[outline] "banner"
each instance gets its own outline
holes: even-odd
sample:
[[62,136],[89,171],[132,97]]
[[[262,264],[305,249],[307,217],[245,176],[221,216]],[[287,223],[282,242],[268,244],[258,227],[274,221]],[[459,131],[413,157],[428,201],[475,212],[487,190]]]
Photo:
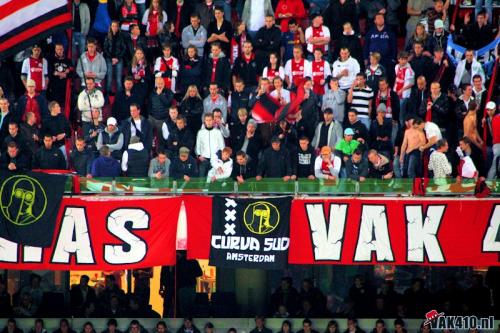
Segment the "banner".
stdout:
[[[98,270],[131,269],[174,264],[176,256],[175,249],[176,231],[181,201],[180,197],[155,199],[145,198],[81,197],[83,198],[63,198],[57,220],[57,225],[50,248],[23,246],[0,237],[0,265],[3,269]],[[38,231],[35,236],[41,236]]]
[[500,266],[500,201],[492,199],[428,199],[424,200],[412,199],[365,199],[351,198],[334,200],[310,199],[293,201],[291,215],[289,262],[293,264],[345,264],[349,265],[372,264],[457,266]]
[[[489,74],[493,63],[494,63],[496,55],[496,49],[500,43],[500,39],[498,38],[487,45],[480,49],[474,51],[474,57],[482,64],[486,74]],[[456,44],[453,40],[453,36],[449,34],[446,53],[447,51],[448,56],[454,65],[456,66],[458,62],[464,58],[465,54],[466,48],[460,45]]]
[[21,174],[8,172],[4,171],[0,171],[0,237],[10,241],[30,246],[47,247],[51,245],[52,237],[55,228],[57,215],[65,188],[66,178],[65,176],[31,172]]
[[210,256],[210,265],[220,267],[276,269],[284,268],[287,264],[289,241],[289,228],[291,197],[248,199],[241,199],[225,197],[213,197],[213,211]]
[[2,0],[0,3],[0,60],[21,51],[59,31],[71,27],[72,19],[67,0]]

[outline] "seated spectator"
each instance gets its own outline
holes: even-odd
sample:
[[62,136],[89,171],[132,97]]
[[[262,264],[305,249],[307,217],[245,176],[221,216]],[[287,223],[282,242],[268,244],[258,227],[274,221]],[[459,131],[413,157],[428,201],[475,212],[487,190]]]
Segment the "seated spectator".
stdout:
[[34,80],[28,79],[26,85],[26,93],[20,97],[17,102],[17,113],[16,120],[20,116],[22,121],[25,121],[27,112],[33,112],[36,118],[35,122],[37,126],[40,126],[43,120],[45,120],[49,115],[48,104],[46,99],[43,95],[37,94],[35,90],[36,84]]
[[[109,319],[107,323],[107,328],[101,333],[122,333],[122,331],[120,330],[118,330],[118,324],[116,320],[117,319]],[[119,317],[118,315],[114,314],[113,316],[115,317]]]
[[358,322],[356,318],[348,318],[347,321],[347,329],[343,332],[346,333],[364,333],[365,331],[361,329],[358,325]]
[[164,150],[160,150],[155,158],[151,159],[149,166],[148,175],[151,178],[161,179],[169,177],[169,173],[170,167],[171,162]]
[[153,141],[153,131],[152,127],[148,121],[141,114],[141,110],[139,105],[135,104],[131,104],[130,109],[130,117],[124,122],[122,130],[123,138],[125,143],[130,142],[130,138],[133,136],[137,136],[143,144],[145,149],[149,152],[151,150]]
[[378,153],[376,149],[372,149],[368,152],[369,168],[369,175],[368,173],[369,178],[382,179],[391,179],[394,174],[392,165],[391,160],[387,157],[383,155]]
[[209,94],[203,101],[203,115],[210,114],[216,109],[218,109],[222,111],[224,122],[227,118],[227,100],[219,92],[218,85],[215,83],[211,83],[209,86]]
[[[86,322],[85,324],[84,322],[83,328],[81,332],[82,333],[96,333],[96,332],[92,323],[90,322]],[[88,305],[88,307],[93,307],[95,312],[95,307],[94,303],[90,302],[86,305]],[[86,318],[90,318],[90,316],[86,316]]]
[[323,112],[324,121],[318,124],[315,133],[312,143],[313,148],[317,150],[325,146],[329,146],[332,150],[336,145],[342,138],[342,127],[340,123],[334,120],[333,113],[332,109],[326,108]]
[[347,178],[357,181],[363,182],[368,176],[368,164],[367,160],[363,159],[363,154],[361,150],[357,149],[352,155],[345,163],[346,174]]
[[264,150],[258,164],[256,180],[260,181],[264,178],[280,178],[284,181],[290,180],[291,174],[292,172],[290,155],[288,150],[284,147],[282,147],[280,138],[277,136],[273,136],[270,147]]
[[120,163],[115,158],[111,156],[111,151],[109,147],[104,144],[99,150],[100,156],[93,161],[91,169],[91,173],[92,177],[117,177],[121,175],[121,170]]
[[448,151],[448,142],[444,139],[442,139],[436,142],[436,149],[431,153],[428,166],[429,171],[433,171],[433,177],[436,182],[440,182],[446,178],[450,177],[452,171],[451,166],[446,155]]
[[23,332],[18,326],[17,328],[17,323],[15,319],[13,318],[9,318],[6,325],[2,331],[2,333],[23,333]]
[[299,145],[297,149],[296,147],[295,155],[293,159],[294,164],[292,168],[293,169],[292,174],[293,174],[292,178],[302,178],[302,179],[306,178],[311,180],[315,179],[314,172],[314,162],[315,154],[314,150],[310,145],[310,140],[304,136],[299,139]]
[[296,332],[299,333],[320,333],[316,330],[312,329],[312,321],[309,319],[307,318],[303,320],[302,325],[302,329]]
[[340,123],[344,122],[345,105],[346,97],[346,92],[339,88],[339,80],[335,77],[331,77],[328,85],[329,88],[322,97],[321,109],[323,111],[329,108],[333,110],[333,116],[334,120]]
[[344,131],[344,138],[337,143],[335,147],[335,154],[341,158],[344,164],[348,160],[355,150],[359,148],[360,142],[353,139],[355,134],[352,128],[346,128]]
[[117,122],[115,118],[111,117],[107,119],[107,125],[105,129],[99,133],[97,140],[96,148],[99,150],[104,146],[107,146],[113,157],[118,160],[121,160],[122,154],[122,150],[124,143],[124,135],[118,130],[117,126]]
[[33,169],[47,169],[62,170],[66,169],[66,161],[64,155],[60,149],[54,146],[54,140],[51,134],[45,134],[43,139],[44,145],[33,155],[32,166]]
[[210,163],[212,167],[208,172],[207,177],[207,182],[214,182],[218,180],[223,180],[228,178],[231,176],[233,164],[233,160],[231,159],[232,151],[231,147],[226,147],[220,151],[216,152],[218,153],[213,154],[210,160]]
[[394,322],[394,327],[395,331],[393,332],[398,333],[407,333],[407,329],[405,328],[405,324],[403,320],[401,319],[396,319]]
[[332,76],[337,78],[339,81],[339,85],[342,90],[346,91],[351,88],[355,80],[357,74],[360,73],[360,66],[357,60],[352,57],[351,56],[349,49],[343,47],[340,51],[340,56],[338,60],[333,63]]
[[177,180],[182,180],[187,182],[194,177],[198,177],[198,169],[196,161],[190,154],[190,150],[184,146],[179,149],[179,156],[173,158],[170,168],[169,173],[171,177]]
[[85,141],[83,137],[78,137],[75,142],[75,145],[70,154],[69,161],[70,169],[76,172],[78,176],[87,177],[91,177],[91,169],[92,163],[95,157],[94,152],[85,145]]
[[391,140],[392,136],[392,123],[390,119],[386,117],[386,108],[385,104],[380,104],[377,109],[377,114],[375,120],[373,120],[370,129],[370,144],[371,148],[376,150],[387,157],[390,157],[392,152],[393,148]]
[[384,66],[380,64],[380,53],[376,52],[372,52],[369,57],[369,63],[366,68],[365,72],[366,76],[366,83],[372,90],[375,95],[378,91],[379,80],[387,75],[386,70]]
[[341,159],[333,154],[331,148],[328,146],[323,146],[320,151],[320,155],[316,157],[315,162],[314,168],[315,172],[315,177],[319,179],[334,180],[339,177],[340,170],[342,162]]
[[64,318],[59,321],[59,328],[52,333],[76,333],[70,326],[68,320]]
[[149,152],[145,149],[143,144],[137,136],[131,136],[130,143],[127,149],[123,153],[121,162],[121,166],[123,173],[130,177],[147,177],[148,171]]
[[26,154],[22,154],[18,147],[17,143],[15,141],[11,141],[7,146],[6,152],[0,155],[0,170],[6,170],[16,172],[16,171],[20,172],[28,170],[30,165],[29,160]]
[[375,324],[375,326],[371,333],[389,333],[389,332],[385,326],[385,324],[384,320],[380,319],[378,319]]
[[77,104],[80,112],[81,121],[83,124],[92,122],[91,111],[98,108],[99,112],[98,120],[102,122],[102,108],[105,103],[104,97],[101,91],[96,88],[95,78],[87,77],[83,81],[86,87],[78,96],[78,100]]
[[35,324],[33,328],[28,332],[30,333],[47,333],[47,331],[44,326],[45,326],[44,323],[43,319],[38,318],[38,319],[35,320]]
[[250,331],[250,333],[272,333],[271,329],[267,328],[265,325],[266,320],[265,319],[263,316],[256,316],[255,319],[255,328]]
[[97,52],[97,41],[93,38],[87,38],[87,52],[81,54],[76,67],[76,71],[81,81],[82,86],[86,84],[86,79],[92,78],[95,83],[96,87],[102,87],[101,83],[105,78],[107,71],[106,61],[101,53]]
[[214,127],[214,119],[213,114],[209,113],[204,115],[204,125],[198,132],[196,140],[195,153],[200,163],[199,167],[199,171],[200,177],[205,177],[207,174],[210,167],[210,160],[217,151],[222,150],[225,146],[224,139],[220,130]]
[[250,162],[248,155],[243,151],[238,151],[236,154],[236,158],[234,159],[232,168],[231,177],[240,184],[244,183],[247,179],[252,178],[256,176],[255,163]]

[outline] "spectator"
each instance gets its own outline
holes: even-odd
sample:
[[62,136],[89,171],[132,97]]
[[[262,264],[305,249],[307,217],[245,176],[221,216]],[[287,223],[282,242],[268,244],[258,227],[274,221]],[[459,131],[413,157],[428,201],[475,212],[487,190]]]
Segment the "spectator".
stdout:
[[35,316],[38,310],[38,306],[37,305],[33,303],[33,300],[30,294],[24,293],[20,295],[20,301],[18,306],[13,307],[13,314],[18,317],[30,318],[31,317]]
[[114,95],[112,90],[113,76],[113,72],[115,75],[116,91],[121,93],[122,87],[122,78],[125,55],[127,51],[127,47],[125,39],[121,33],[118,21],[113,21],[110,26],[107,36],[104,42],[104,57],[106,61],[107,74],[106,77],[106,93],[109,95]]
[[208,28],[210,22],[214,20],[214,9],[215,5],[213,1],[214,0],[205,0],[202,2],[197,4],[195,10],[195,11],[198,15],[199,16],[201,21],[201,25],[206,29]]
[[286,64],[289,60],[293,58],[293,50],[296,45],[300,45],[301,46],[305,44],[305,40],[304,33],[301,27],[297,23],[296,19],[290,19],[288,23],[288,31],[283,33],[281,38],[281,59],[283,64]]
[[176,82],[178,74],[179,68],[179,63],[177,58],[172,55],[172,46],[169,44],[163,44],[162,47],[163,56],[156,58],[154,69],[155,76],[163,78],[164,82],[164,89],[171,90],[174,94],[176,91]]
[[348,49],[351,55],[360,65],[364,67],[363,56],[363,51],[361,45],[359,32],[353,30],[352,24],[349,22],[345,22],[343,25],[343,30],[342,34],[338,40],[336,47],[335,45],[334,59],[340,55],[340,49],[344,48]]
[[408,178],[422,177],[422,154],[420,148],[426,144],[426,139],[421,124],[424,122],[420,119],[415,119],[411,128],[407,129],[404,134],[404,139],[401,147],[400,164],[403,165],[403,177]]
[[467,83],[473,84],[474,76],[479,75],[481,78],[482,82],[485,82],[485,76],[484,71],[481,64],[474,58],[474,49],[467,49],[465,52],[465,58],[458,62],[454,79],[454,84],[456,88],[460,88],[462,84]]
[[17,115],[15,121],[20,116],[22,121],[25,121],[27,112],[33,112],[36,118],[35,122],[39,127],[44,119],[45,120],[49,114],[47,103],[47,101],[43,95],[36,93],[36,84],[34,80],[30,79],[26,83],[26,93],[19,98],[17,104]]
[[358,325],[358,322],[356,318],[348,318],[347,321],[347,327],[346,331],[343,332],[346,333],[364,333],[364,329],[363,331]]
[[7,98],[3,97],[1,98],[0,99],[0,143],[3,143],[7,135],[8,137],[8,132],[9,124],[12,120],[12,122],[17,122],[16,116],[14,112],[10,110],[10,104]]
[[418,124],[420,128],[420,129],[424,130],[425,135],[426,137],[427,143],[420,147],[420,151],[424,152],[428,149],[430,149],[434,150],[438,141],[443,139],[441,132],[438,126],[430,121],[426,121]]
[[[107,322],[107,328],[101,333],[122,333],[122,331],[118,330],[118,324],[116,320],[117,319],[109,319]],[[117,317],[123,312],[117,311],[113,312],[110,313],[114,314],[112,315]]]
[[356,110],[356,114],[360,121],[365,126],[365,130],[370,128],[370,124],[372,115],[371,107],[372,109],[372,101],[374,94],[371,88],[366,85],[366,74],[360,72],[356,74],[356,79],[352,83],[348,91],[347,102],[350,103],[352,110]]
[[425,315],[425,311],[430,305],[431,296],[429,292],[424,285],[425,281],[420,278],[414,278],[411,282],[411,286],[405,290],[404,295],[404,301],[408,310],[408,317],[417,317]]
[[9,134],[8,135],[4,140],[2,145],[1,150],[2,153],[6,151],[7,151],[7,147],[10,142],[15,142],[17,146],[21,153],[31,157],[30,152],[27,146],[26,140],[24,138],[21,133],[20,133],[18,124],[15,122],[11,121],[9,124],[8,129]]
[[339,177],[340,170],[342,162],[340,158],[332,153],[332,149],[328,146],[323,146],[320,151],[320,155],[316,157],[314,168],[315,172],[315,177],[319,179],[334,180]]
[[280,27],[282,32],[287,32],[288,30],[289,21],[294,18],[297,22],[301,22],[301,20],[306,18],[306,11],[303,2],[298,0],[279,0],[276,7],[275,18],[278,19]]
[[[374,329],[370,332],[373,333],[389,333],[389,332],[385,326],[385,324],[384,320],[380,319],[379,319],[375,322],[375,326]],[[382,299],[383,301],[383,298]]]
[[355,150],[359,147],[360,143],[359,141],[353,139],[355,134],[352,128],[346,128],[344,131],[344,138],[339,141],[335,146],[335,154],[341,158],[344,164],[348,160]]
[[255,163],[250,162],[249,157],[244,151],[238,151],[234,160],[231,174],[231,178],[232,178],[240,184],[244,183],[247,179],[252,178],[256,176]]
[[204,56],[204,48],[208,38],[207,31],[204,26],[201,25],[201,21],[199,15],[196,13],[192,13],[190,17],[190,25],[186,26],[182,31],[182,45],[184,49],[188,49],[189,46],[195,46],[197,53],[200,58]]
[[134,81],[135,79],[131,76],[127,76],[124,80],[124,86],[122,90],[117,93],[113,103],[112,112],[113,117],[120,123],[125,120],[128,116],[128,110],[130,109],[130,105],[134,103],[140,105],[142,105],[144,101],[144,97],[142,94],[141,84],[139,81],[139,88],[136,88]]
[[312,143],[313,148],[317,150],[324,146],[328,146],[333,149],[336,145],[342,138],[342,128],[341,124],[333,119],[333,110],[326,108],[323,112],[324,121],[318,124],[315,133]]
[[425,25],[421,23],[418,23],[415,28],[413,33],[410,38],[406,43],[405,51],[413,55],[412,53],[414,50],[414,44],[417,42],[421,42],[424,47],[425,52],[429,54],[426,55],[430,55],[429,51],[433,52],[429,50],[430,41],[430,37],[427,33],[425,27]]
[[64,155],[60,149],[53,146],[54,140],[51,134],[46,133],[43,138],[44,145],[33,155],[32,168],[35,169],[51,169],[62,170],[66,169],[66,161]]
[[160,77],[155,77],[155,83],[156,87],[151,93],[149,98],[148,109],[149,118],[148,119],[151,126],[154,129],[159,133],[160,133],[164,121],[168,119],[168,113],[166,112],[172,105],[174,97],[173,93],[170,89],[166,88],[164,79]]
[[83,124],[82,129],[83,135],[86,143],[89,148],[93,151],[95,155],[98,155],[97,140],[100,133],[105,129],[105,125],[99,119],[100,113],[99,109],[95,108],[91,110],[91,122],[87,122]]
[[[267,17],[274,17],[274,13],[272,5],[270,0],[246,0],[244,6],[242,16],[242,20],[247,28],[250,36],[254,41],[258,32],[265,24]],[[274,22],[271,24],[274,25]]]
[[183,115],[179,115],[175,121],[175,127],[170,133],[167,140],[166,145],[167,150],[171,158],[178,155],[179,147],[188,147],[191,151],[194,147],[194,138],[192,133],[186,126],[186,120]]
[[11,318],[9,318],[6,325],[2,331],[2,333],[23,333],[23,332],[18,326],[17,328],[17,323],[15,319]]
[[235,85],[237,79],[241,79],[246,87],[251,90],[254,90],[257,86],[258,82],[257,81],[259,76],[262,71],[260,64],[258,64],[255,58],[255,54],[253,52],[253,47],[252,43],[248,40],[243,43],[242,51],[242,55],[235,59],[234,65],[232,71],[233,85]]
[[330,64],[325,60],[323,60],[323,52],[320,48],[314,49],[314,59],[311,63],[311,67],[313,84],[313,92],[317,95],[322,97],[325,93],[325,86],[327,81],[331,76]]
[[435,28],[435,29],[434,33],[429,36],[428,38],[426,47],[428,51],[432,53],[438,48],[445,50],[447,49],[448,34],[444,29],[444,24],[442,20],[436,20],[434,24]]
[[200,163],[199,168],[199,172],[201,177],[205,177],[209,170],[210,164],[210,160],[212,157],[212,155],[217,153],[217,151],[222,150],[225,146],[223,137],[221,131],[218,129],[214,128],[214,119],[213,114],[209,113],[204,115],[204,125],[198,132],[196,141],[195,152],[198,159]]
[[345,23],[351,23],[355,32],[358,31],[359,33],[359,23],[357,6],[358,4],[353,0],[337,0],[335,1],[331,1],[323,13],[323,17],[325,18],[325,24],[329,29],[331,33],[333,41],[337,41],[340,37],[341,39],[343,33],[342,29]]
[[478,132],[477,117],[477,103],[473,102],[469,104],[465,118],[463,120],[463,135],[469,138],[478,148],[482,149],[484,143]]
[[457,152],[461,160],[458,165],[458,174],[463,177],[466,171],[463,164],[465,163],[464,158],[468,157],[471,159],[474,168],[476,172],[470,177],[464,177],[467,178],[471,178],[486,177],[485,164],[481,149],[474,145],[468,137],[464,137],[459,140],[459,145],[457,148]]
[[263,316],[256,316],[255,319],[255,328],[249,332],[252,333],[272,333],[272,331],[268,328],[265,325],[266,320],[265,319]]
[[392,123],[390,119],[386,118],[386,114],[387,110],[385,104],[380,104],[377,109],[377,114],[375,119],[372,123],[370,129],[370,138],[371,148],[377,150],[381,154],[389,158],[391,157],[393,148],[392,141],[391,142],[392,134]]
[[202,67],[203,63],[201,58],[198,55],[196,47],[192,46],[187,47],[186,55],[183,60],[180,67],[180,90],[181,94],[185,94],[190,86],[194,85],[195,87],[201,86],[202,74],[203,69]]
[[[274,14],[267,9],[263,8],[266,12],[264,23],[264,25],[259,28],[255,36],[254,40],[254,44],[256,51],[257,49],[256,55],[257,61],[262,68],[265,63],[269,58],[270,52],[278,53],[280,52],[281,42],[281,30],[275,24]],[[252,38],[252,31],[253,27],[249,25],[250,35]],[[251,0],[247,0],[248,4]],[[269,0],[265,0],[265,2],[269,2]],[[255,15],[253,12],[251,15]]]
[[[139,49],[144,53],[147,48],[147,41],[145,37],[141,35],[141,31],[138,23],[134,23],[129,26],[130,28],[130,35],[125,35],[125,40],[127,47],[127,59],[131,59],[138,49]],[[131,1],[127,0],[125,1]]]
[[366,127],[359,119],[357,110],[351,108],[348,112],[348,117],[347,121],[344,125],[345,128],[351,128],[354,133],[353,140],[359,141],[359,147],[362,151],[366,150],[369,139],[369,133]]
[[[427,88],[427,84],[426,80],[424,76],[419,76],[416,80],[416,84],[412,87],[409,98],[407,104],[408,107],[407,112],[408,116],[412,116],[413,117],[417,116],[421,117],[425,117],[425,113],[421,115],[421,106],[426,103],[429,97],[429,89]],[[401,120],[407,119],[400,116]]]
[[64,156],[66,157],[66,153],[65,146],[66,139],[70,138],[71,134],[70,124],[66,118],[61,112],[61,106],[56,102],[54,101],[49,103],[50,116],[44,121],[41,132],[43,136],[47,134],[51,135],[53,139],[53,143],[55,147],[60,149]]
[[347,178],[357,181],[363,182],[368,176],[368,162],[363,158],[363,154],[361,150],[355,150],[350,159],[347,160],[345,164]]
[[432,80],[429,72],[432,64],[432,60],[424,51],[424,45],[421,41],[416,41],[413,46],[413,53],[411,57],[410,64],[411,68],[413,72],[413,77],[425,76],[428,81]]
[[274,53],[270,53],[269,58],[269,62],[266,67],[265,66],[262,73],[262,77],[265,78],[269,79],[271,82],[275,77],[279,76],[283,81],[285,78],[284,68],[280,65],[278,54]]
[[87,79],[90,78],[94,80],[96,86],[100,88],[102,81],[106,77],[107,69],[106,62],[102,54],[96,51],[97,49],[97,41],[93,38],[88,38],[87,43],[87,52],[80,55],[77,66],[76,71],[82,83],[82,86],[87,84]]
[[137,136],[143,144],[145,149],[149,152],[152,148],[153,134],[153,130],[149,122],[141,115],[141,111],[139,106],[135,104],[131,104],[130,109],[130,117],[124,122],[122,130],[124,142],[130,142],[130,138],[133,136]]
[[207,177],[207,182],[214,182],[218,180],[224,180],[230,177],[232,172],[233,162],[230,156],[232,155],[232,150],[230,147],[226,147],[215,154],[213,154],[210,160],[210,163],[212,167],[208,172]]
[[312,55],[315,49],[319,48],[323,54],[327,54],[329,49],[329,44],[331,39],[330,35],[330,31],[328,27],[323,25],[323,16],[319,13],[313,13],[312,18],[312,25],[308,27],[305,31],[306,48],[308,52],[308,57]]
[[179,179],[188,182],[193,177],[198,177],[198,169],[196,161],[190,154],[190,150],[184,146],[179,149],[179,156],[173,158],[170,168],[169,173],[172,178],[179,180]]
[[258,182],[264,178],[280,178],[284,181],[290,181],[292,171],[290,155],[287,149],[281,146],[281,142],[280,137],[274,136],[271,141],[271,146],[263,151],[262,157],[259,161],[256,179]]
[[433,7],[428,9],[425,14],[427,21],[428,26],[427,30],[429,34],[433,34],[435,30],[435,23],[440,19],[443,23],[446,31],[450,30],[449,29],[449,23],[447,13],[447,6],[445,7],[443,0],[435,0]]
[[82,125],[92,122],[91,113],[92,109],[98,109],[99,113],[98,120],[102,122],[102,109],[105,103],[104,97],[101,91],[96,88],[96,83],[95,79],[91,77],[87,77],[84,82],[86,87],[78,96],[78,108],[80,112]]
[[7,146],[6,152],[0,155],[0,170],[10,171],[14,172],[19,171],[21,172],[29,169],[29,161],[25,154],[22,154],[18,147],[16,142],[12,141]]
[[219,109],[222,113],[225,122],[227,118],[227,101],[221,93],[219,93],[218,85],[215,83],[211,83],[209,87],[209,94],[203,101],[203,113],[202,117],[207,114],[211,114],[215,109]]
[[500,116],[498,116],[496,103],[490,100],[486,105],[486,109],[488,116],[483,122],[483,127],[487,132],[488,138],[491,138],[491,144],[487,147],[491,146],[492,152],[492,162],[491,167],[488,173],[488,179],[498,178],[500,170]]
[[[477,74],[473,76],[473,87],[472,96],[474,97],[475,101],[479,107],[480,110],[484,110],[487,100],[487,95],[488,93],[483,84],[483,78],[478,74]],[[482,112],[478,114],[478,120],[482,121],[482,117],[483,113]]]
[[223,54],[229,56],[230,52],[230,43],[233,36],[233,30],[230,22],[224,19],[224,8],[222,7],[216,6],[214,10],[214,16],[215,20],[212,20],[209,24],[207,28],[207,43],[217,42],[220,44]]
[[244,109],[248,111],[250,110],[250,94],[249,89],[246,89],[244,82],[240,79],[236,79],[234,85],[234,89],[231,93],[228,99],[228,108],[231,112],[230,113],[231,117],[227,121],[231,126],[231,123],[237,121],[237,117],[239,109]]
[[384,67],[380,63],[380,55],[378,52],[374,52],[369,55],[369,64],[366,68],[365,72],[367,80],[367,85],[372,89],[374,93],[378,93],[378,86],[380,78],[386,77],[386,71]]
[[167,156],[166,152],[161,149],[158,153],[157,157],[153,158],[150,162],[149,166],[148,175],[150,178],[154,178],[159,180],[169,177],[169,173],[171,161]]
[[398,63],[395,69],[395,74],[396,80],[393,89],[397,94],[399,99],[400,105],[400,119],[404,119],[409,112],[406,110],[409,108],[407,104],[411,93],[411,88],[413,87],[415,79],[415,74],[412,68],[408,63],[408,55],[405,51],[398,53]]
[[183,325],[177,330],[177,333],[186,333],[190,332],[195,333],[200,333],[200,330],[194,325],[193,320],[193,319],[189,317],[185,317],[183,321]]
[[320,333],[312,328],[312,323],[310,319],[307,318],[303,320],[303,322],[302,329],[297,332],[298,333]]
[[[380,55],[381,63],[386,70],[394,67],[397,49],[396,46],[396,39],[393,33],[385,24],[384,14],[377,13],[374,18],[374,26],[369,29],[365,38],[366,38],[364,52],[365,64],[368,64],[369,56],[371,52],[378,52]],[[392,76],[392,72],[390,71],[386,74],[391,78]]]
[[328,109],[332,109],[333,113],[333,119],[341,124],[344,120],[346,94],[339,86],[339,81],[336,77],[332,77],[329,82],[329,89],[325,93],[322,98],[322,111]]
[[[149,7],[145,12],[139,14],[142,19],[141,23],[145,28],[145,33],[147,41],[147,47],[150,54],[154,57],[158,55],[159,38],[159,34],[165,31],[167,20],[167,14],[163,9],[160,0],[152,0]],[[167,88],[170,89],[170,86],[166,83]],[[174,82],[172,86],[175,86]]]
[[372,149],[368,152],[369,168],[369,178],[382,179],[391,179],[394,174],[391,161],[388,157],[378,153],[376,149]]
[[294,164],[292,174],[296,176],[296,178],[306,178],[311,180],[315,179],[314,172],[314,155],[315,157],[314,149],[309,145],[310,139],[304,136],[299,139],[299,145],[296,149],[294,160]]
[[39,127],[36,126],[35,121],[35,114],[29,111],[26,115],[26,120],[21,123],[20,129],[21,137],[25,138],[24,142],[27,154],[32,155],[39,149],[40,143],[40,132]]
[[72,73],[74,70],[70,59],[66,59],[64,47],[62,43],[56,43],[54,48],[55,52],[51,56],[48,61],[49,75],[48,94],[49,98],[58,102],[64,109],[70,109],[70,106],[65,106],[66,90],[66,86],[69,79],[72,78]]
[[130,32],[132,29],[132,25],[137,26],[139,21],[139,10],[137,4],[132,0],[125,0],[122,5],[119,9],[119,13],[118,13],[120,24],[120,29],[125,32]]
[[446,155],[448,151],[448,143],[444,138],[436,142],[436,149],[431,153],[428,167],[429,171],[433,171],[433,177],[436,183],[445,183],[443,180],[449,177],[452,171],[451,166]]
[[73,63],[75,63],[75,59],[80,56],[85,52],[86,38],[89,32],[91,19],[88,5],[86,3],[82,3],[81,0],[77,0],[72,3],[73,28],[72,51],[73,59]]
[[21,79],[25,87],[27,87],[27,80],[33,80],[35,83],[35,90],[37,94],[41,94],[45,95],[48,86],[49,80],[48,63],[46,59],[41,56],[41,49],[40,45],[36,44],[32,46],[31,56],[23,61],[21,72]]
[[88,285],[90,278],[86,275],[82,275],[80,278],[79,284],[71,287],[70,291],[71,309],[71,313],[78,316],[82,316],[84,304],[90,302],[94,302],[96,299],[96,294],[94,288]]
[[342,48],[340,51],[340,58],[336,61],[333,64],[332,76],[336,77],[339,81],[339,85],[342,90],[346,91],[352,87],[355,81],[357,73],[360,73],[360,66],[356,59],[351,57],[350,52],[347,48]]
[[488,23],[488,19],[491,23],[492,16],[491,7],[488,14],[483,10],[476,12],[476,19],[474,23],[470,22],[470,14],[464,17],[464,33],[466,42],[466,46],[471,49],[478,50],[492,42],[497,34],[498,30],[498,26],[496,30],[492,25]]
[[312,77],[312,72],[311,63],[307,60],[303,58],[303,51],[301,45],[295,45],[293,49],[293,58],[287,61],[285,67],[285,81],[288,87],[292,89],[297,87],[304,82],[306,77]]
[[69,323],[67,319],[64,318],[59,321],[59,327],[58,329],[53,332],[55,333],[76,333],[69,325]]
[[228,124],[226,124],[222,116],[222,112],[221,110],[217,108],[213,110],[214,122],[214,128],[219,129],[223,135],[224,139],[229,139],[230,135]]
[[100,156],[93,161],[91,169],[91,173],[92,177],[116,177],[120,176],[121,172],[120,164],[115,158],[111,156],[111,151],[109,147],[104,144],[99,150]]
[[291,102],[291,92],[283,87],[283,82],[280,77],[275,77],[273,81],[273,86],[274,88],[272,92],[271,90],[270,96],[274,98],[278,101],[280,105],[285,105]]
[[75,145],[73,149],[70,154],[69,161],[70,169],[76,172],[78,176],[87,177],[91,177],[91,169],[92,163],[95,157],[94,152],[85,145],[85,141],[83,137],[78,137],[75,142]]
[[144,147],[144,145],[137,136],[132,136],[130,139],[130,144],[128,145],[128,149],[123,152],[121,163],[121,167],[124,174],[125,174],[129,177],[147,177],[148,171],[148,166],[149,156],[148,152]]
[[213,42],[210,47],[211,52],[208,56],[204,65],[202,74],[203,84],[204,89],[207,90],[212,83],[216,83],[222,94],[226,94],[229,90],[231,78],[231,70],[229,61],[225,54],[222,52],[221,45],[217,42]]
[[448,137],[448,133],[450,112],[447,96],[441,93],[441,88],[439,82],[433,82],[430,88],[430,92],[431,92],[426,104],[421,104],[420,110],[420,114],[425,114],[425,121],[431,121],[437,125],[440,129],[443,134],[443,136]]
[[187,121],[187,125],[191,132],[193,133],[197,132],[200,128],[202,124],[203,104],[201,97],[198,92],[198,88],[194,85],[190,85],[188,88],[186,93],[180,104],[180,110],[181,114],[185,116]]

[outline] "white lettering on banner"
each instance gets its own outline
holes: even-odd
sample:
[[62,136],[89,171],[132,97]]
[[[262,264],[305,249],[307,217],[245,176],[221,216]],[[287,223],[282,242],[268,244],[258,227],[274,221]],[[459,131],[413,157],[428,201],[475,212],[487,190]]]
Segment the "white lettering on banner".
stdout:
[[229,236],[225,236],[213,235],[211,239],[211,244],[213,248],[220,249],[240,250],[244,250],[259,251],[260,249],[260,243],[256,238],[250,237]]
[[234,253],[228,252],[226,255],[226,260],[230,261],[234,261],[255,262],[275,262],[275,255],[260,255],[254,254],[238,253]]
[[[146,242],[128,230],[130,229],[141,230],[145,230],[149,229],[150,215],[143,209],[133,208],[135,209],[118,209],[111,212],[107,219],[107,227],[110,233],[124,242],[124,244],[116,245],[112,245],[108,244],[104,246],[104,258],[107,263],[114,264],[137,263],[143,260],[147,253],[147,246]],[[129,228],[126,227],[129,222],[130,224]]]
[[423,215],[423,205],[406,205],[405,212],[407,224],[407,262],[424,262],[424,253],[427,254],[429,262],[440,263],[445,262],[443,254],[438,240],[437,235],[446,207],[445,205],[428,205],[425,218]]
[[25,246],[23,248],[23,262],[37,263],[41,263],[42,259],[43,249],[39,247]]
[[79,207],[71,207],[69,206],[65,208],[64,215],[58,237],[52,257],[51,262],[54,263],[59,263],[68,264],[72,255],[76,255],[76,264],[95,264],[94,255],[93,255],[85,208]]
[[264,241],[264,249],[262,249],[266,252],[273,251],[285,251],[288,249],[289,245],[289,239],[288,237],[285,237],[281,238],[266,238]]
[[346,221],[348,204],[330,204],[329,211],[329,217],[328,228],[324,212],[324,206],[321,202],[316,204],[306,204],[306,214],[309,222],[314,250],[314,260],[340,260],[341,256],[344,232]]
[[500,252],[500,241],[497,239],[500,239],[500,205],[496,204],[494,208],[493,212],[489,220],[488,228],[487,229],[484,238],[483,237],[482,251],[487,252]]
[[16,263],[18,260],[18,244],[16,243],[3,238],[0,238],[0,262],[7,262]]
[[376,252],[377,261],[394,261],[394,257],[392,251],[388,228],[387,214],[385,205],[363,205],[360,226],[359,235],[355,253],[354,261],[371,261],[372,252]]

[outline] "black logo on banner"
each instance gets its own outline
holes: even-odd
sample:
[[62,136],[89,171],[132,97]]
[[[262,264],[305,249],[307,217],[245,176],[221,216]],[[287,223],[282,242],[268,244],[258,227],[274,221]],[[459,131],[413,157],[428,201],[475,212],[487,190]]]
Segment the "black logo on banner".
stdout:
[[247,199],[236,199],[220,197],[213,197],[212,235],[211,240],[210,264],[221,267],[278,269],[283,267],[287,264],[289,241],[289,225],[291,202],[291,198],[287,197],[279,198],[271,198],[263,200]]

